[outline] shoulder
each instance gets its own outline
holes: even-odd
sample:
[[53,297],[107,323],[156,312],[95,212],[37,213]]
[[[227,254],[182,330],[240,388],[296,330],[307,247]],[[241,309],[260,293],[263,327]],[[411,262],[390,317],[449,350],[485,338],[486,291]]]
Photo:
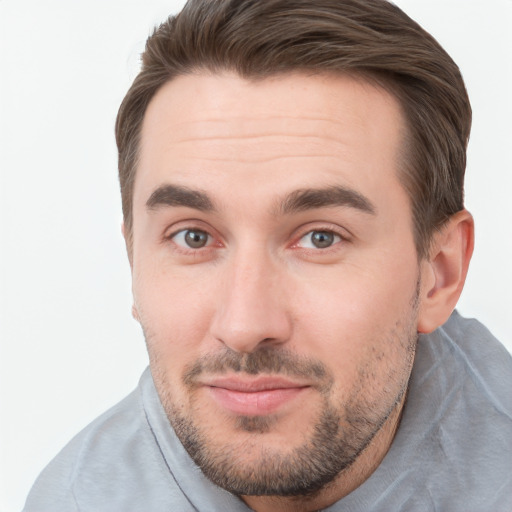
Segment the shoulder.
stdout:
[[512,503],[512,478],[510,472],[510,462],[512,458],[512,358],[508,352],[479,321],[462,318],[456,311],[447,323],[430,335],[420,336],[417,357],[412,377],[405,426],[408,431],[407,441],[414,439],[415,455],[420,462],[417,473],[423,475],[418,491],[423,492],[436,504],[450,510],[508,510]]
[[389,452],[371,477],[360,487],[340,502],[340,508],[363,512],[389,510],[406,512],[432,510],[456,512],[487,512],[491,510],[502,512],[512,510],[512,476],[510,470],[512,455],[512,357],[479,321],[465,319],[455,312],[446,324],[430,334],[420,336],[402,420]]
[[450,362],[458,371],[453,373],[459,382],[471,383],[472,392],[471,398],[481,397],[483,402],[499,409],[510,420],[512,416],[512,357],[502,344],[494,337],[488,329],[477,320],[464,318],[455,311],[448,321],[428,339],[434,350],[445,350]]
[[[27,499],[24,512],[57,512],[122,510],[126,512],[142,510],[147,506],[156,511],[165,510],[174,503],[180,506],[181,496],[165,464],[146,418],[139,387],[123,400],[99,417],[70,441],[43,471],[36,481]],[[183,511],[188,509],[185,501]]]

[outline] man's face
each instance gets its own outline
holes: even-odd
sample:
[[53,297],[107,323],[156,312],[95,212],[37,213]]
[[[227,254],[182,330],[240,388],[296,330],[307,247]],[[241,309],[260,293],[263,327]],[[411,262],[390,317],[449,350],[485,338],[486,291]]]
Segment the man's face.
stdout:
[[134,311],[144,330],[156,387],[170,420],[189,453],[211,479],[237,494],[305,494],[319,489],[355,460],[403,402],[415,350],[420,269],[415,248],[410,203],[398,177],[403,122],[398,104],[387,92],[348,77],[289,75],[250,83],[231,74],[180,76],[161,88],[150,104],[143,123],[139,165],[134,189],[133,264]]

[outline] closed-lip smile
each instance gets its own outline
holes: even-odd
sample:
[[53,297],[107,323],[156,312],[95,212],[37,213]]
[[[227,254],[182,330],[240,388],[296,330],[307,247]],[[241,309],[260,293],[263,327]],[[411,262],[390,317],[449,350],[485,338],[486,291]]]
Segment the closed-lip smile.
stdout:
[[202,383],[208,390],[213,399],[221,408],[237,415],[243,415],[256,416],[269,414],[275,412],[310,387],[308,384],[277,376],[263,376],[255,377],[229,376],[227,377],[216,377],[205,379]]

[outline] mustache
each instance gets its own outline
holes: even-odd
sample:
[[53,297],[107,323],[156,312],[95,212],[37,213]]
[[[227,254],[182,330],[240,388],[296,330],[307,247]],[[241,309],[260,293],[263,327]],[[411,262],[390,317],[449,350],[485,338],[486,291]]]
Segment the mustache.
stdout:
[[222,352],[213,354],[206,354],[184,369],[183,380],[187,387],[194,387],[199,377],[203,374],[210,374],[221,375],[229,372],[244,373],[251,375],[266,374],[278,374],[290,377],[305,378],[325,384],[330,384],[333,379],[324,364],[316,360],[295,354],[291,350],[263,347],[251,353],[239,353],[227,347]]

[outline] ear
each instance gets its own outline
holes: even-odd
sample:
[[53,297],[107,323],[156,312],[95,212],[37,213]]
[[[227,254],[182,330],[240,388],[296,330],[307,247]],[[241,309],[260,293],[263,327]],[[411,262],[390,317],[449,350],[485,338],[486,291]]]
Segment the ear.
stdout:
[[124,220],[121,225],[121,231],[124,239],[128,257],[131,270],[133,271],[132,249],[132,237],[131,233],[128,233],[128,231],[125,225]]
[[140,323],[140,319],[138,311],[135,305],[136,304],[132,304],[132,316],[136,321]]
[[467,210],[462,210],[450,218],[446,225],[433,237],[431,249],[428,259],[422,261],[422,282],[418,326],[418,333],[428,333],[445,323],[453,311],[463,289],[474,245],[474,223],[473,218]]
[[[133,265],[131,245],[131,235],[127,234],[127,230],[124,221],[121,225],[121,230],[125,243],[131,270],[133,274]],[[131,313],[132,311],[132,316],[136,321],[140,323],[140,319],[138,311],[136,307],[135,303],[133,303]]]

